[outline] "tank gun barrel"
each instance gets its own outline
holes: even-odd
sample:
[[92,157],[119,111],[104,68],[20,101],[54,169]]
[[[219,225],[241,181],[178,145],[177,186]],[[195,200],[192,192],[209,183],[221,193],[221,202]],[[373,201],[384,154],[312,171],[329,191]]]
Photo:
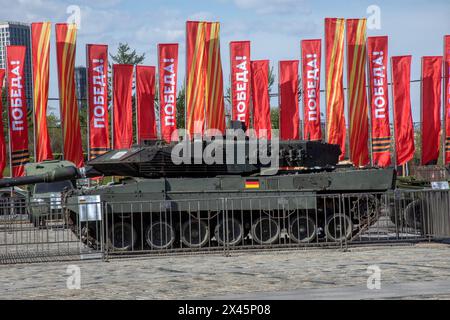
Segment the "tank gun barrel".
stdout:
[[67,180],[72,180],[77,179],[85,177],[80,170],[75,167],[64,167],[62,168],[58,168],[44,174],[33,176],[29,176],[13,178],[6,178],[0,180],[0,188],[26,185],[30,184],[43,183],[55,182]]

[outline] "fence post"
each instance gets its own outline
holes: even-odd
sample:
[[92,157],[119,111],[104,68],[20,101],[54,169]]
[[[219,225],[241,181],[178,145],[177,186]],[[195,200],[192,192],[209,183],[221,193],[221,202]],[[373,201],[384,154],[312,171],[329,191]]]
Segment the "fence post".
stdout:
[[[221,198],[222,205],[223,219],[221,223],[223,224],[223,235],[224,245],[223,243],[224,249],[224,256],[228,257],[230,256],[229,251],[229,240],[228,225],[228,221],[229,217],[228,216],[227,203],[227,199],[225,198]],[[220,233],[220,229],[219,227],[219,231]]]
[[107,203],[105,202],[101,204],[102,209],[101,216],[102,214],[101,225],[101,236],[100,238],[102,255],[102,259],[105,263],[109,261],[108,256],[108,239],[107,241],[108,235],[108,222],[107,207]]

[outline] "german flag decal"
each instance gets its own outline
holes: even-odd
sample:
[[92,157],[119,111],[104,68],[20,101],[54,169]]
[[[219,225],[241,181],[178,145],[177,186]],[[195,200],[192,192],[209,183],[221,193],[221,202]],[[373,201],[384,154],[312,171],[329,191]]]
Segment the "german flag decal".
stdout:
[[248,189],[258,189],[260,188],[260,184],[259,180],[246,180],[245,184],[245,188]]

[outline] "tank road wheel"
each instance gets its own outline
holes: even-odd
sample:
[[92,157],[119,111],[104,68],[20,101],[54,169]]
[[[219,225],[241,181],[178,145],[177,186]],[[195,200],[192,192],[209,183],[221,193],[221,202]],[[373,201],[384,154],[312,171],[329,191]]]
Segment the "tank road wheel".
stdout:
[[166,249],[170,247],[175,240],[175,232],[172,226],[168,222],[164,221],[158,221],[148,226],[145,232],[146,241],[149,246],[154,249]]
[[209,230],[207,224],[201,220],[188,220],[182,225],[181,232],[181,239],[183,244],[191,248],[199,248],[203,246],[208,242],[209,238]]
[[289,228],[289,235],[292,240],[298,243],[305,243],[313,241],[316,236],[317,232],[317,228],[314,219],[308,216],[298,216],[291,220]]
[[363,196],[353,200],[351,206],[349,215],[355,219],[358,219],[360,224],[367,223],[371,225],[377,222],[378,218],[383,211],[384,210],[388,210],[381,201],[380,199],[373,195]]
[[279,238],[280,232],[280,228],[278,222],[274,219],[267,216],[259,218],[252,226],[251,229],[252,240],[253,239],[258,243],[263,245],[267,245],[272,244]]
[[404,211],[404,220],[406,221],[406,225],[410,228],[417,230],[421,230],[425,229],[423,221],[427,217],[428,213],[428,209],[427,202],[421,199],[416,199],[407,205]]
[[226,244],[232,246],[237,245],[242,240],[244,231],[243,226],[238,220],[233,217],[228,217],[230,218],[220,220],[216,226],[214,234],[216,239],[220,245]]
[[132,227],[130,223],[124,222],[119,222],[114,224],[111,228],[111,238],[109,239],[111,248],[117,251],[128,251],[133,249],[137,241],[137,234],[136,230]]
[[325,234],[329,240],[337,242],[342,241],[351,237],[353,229],[353,224],[349,216],[341,213],[338,213],[333,215],[328,218],[325,227]]
[[80,239],[82,243],[95,250],[99,250],[101,247],[101,243],[97,239],[97,232],[95,226],[89,225],[89,222],[83,224],[80,231]]

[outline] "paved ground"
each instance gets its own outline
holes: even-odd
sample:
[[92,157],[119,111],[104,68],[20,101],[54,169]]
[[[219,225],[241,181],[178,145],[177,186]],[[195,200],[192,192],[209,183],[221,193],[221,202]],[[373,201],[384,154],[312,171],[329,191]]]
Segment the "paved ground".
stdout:
[[221,296],[217,297],[214,296],[210,299],[243,300],[325,300],[371,299],[450,299],[450,280],[438,280],[436,281],[422,281],[403,283],[391,283],[383,284],[379,290],[369,290],[363,286],[333,287],[322,289],[301,289],[289,291],[265,292]]
[[[335,249],[322,249],[258,253],[232,253],[230,257],[219,255],[203,255],[113,260],[109,262],[94,261],[47,263],[23,265],[0,265],[0,299],[172,299],[176,298],[187,299],[223,298],[228,299],[308,299],[333,298],[356,299],[396,298],[409,299],[419,298],[434,299],[450,299],[450,245],[425,243],[413,246],[394,246],[353,248],[346,253]],[[81,274],[81,290],[67,290],[67,281],[70,275],[67,271],[68,264],[79,266]],[[381,269],[381,290],[367,290],[368,267],[376,265]]]

